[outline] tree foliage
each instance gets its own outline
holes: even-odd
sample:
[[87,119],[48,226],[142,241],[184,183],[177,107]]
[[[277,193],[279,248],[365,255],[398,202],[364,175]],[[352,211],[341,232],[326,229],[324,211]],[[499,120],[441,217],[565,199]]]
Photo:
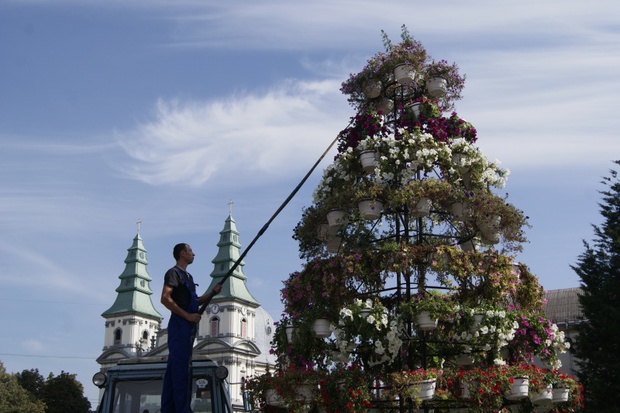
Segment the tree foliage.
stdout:
[[82,384],[76,380],[76,375],[64,372],[55,377],[51,372],[46,380],[40,373],[38,369],[24,370],[20,373],[14,374],[8,374],[0,361],[0,413],[88,413],[92,405],[84,395],[84,390]]
[[87,398],[83,394],[83,386],[75,379],[76,375],[63,372],[55,378],[51,372],[42,391],[42,398],[45,402],[47,406],[46,413],[88,413],[90,409],[91,405]]
[[45,413],[45,404],[40,400],[33,399],[29,391],[20,386],[19,382],[16,376],[11,374],[7,374],[3,365],[0,361],[0,413]]
[[[572,267],[581,279],[582,294],[579,299],[586,322],[581,324],[578,328],[579,333],[574,351],[578,361],[580,379],[584,385],[585,411],[600,412],[618,412],[618,406],[612,395],[620,394],[620,331],[618,327],[620,319],[620,184],[617,171],[611,169],[609,177],[604,177],[602,183],[607,188],[601,191],[602,199],[599,206],[603,221],[601,225],[593,225],[594,239],[592,244],[584,241],[585,250],[579,257],[576,265]],[[620,165],[620,161],[613,162]]]

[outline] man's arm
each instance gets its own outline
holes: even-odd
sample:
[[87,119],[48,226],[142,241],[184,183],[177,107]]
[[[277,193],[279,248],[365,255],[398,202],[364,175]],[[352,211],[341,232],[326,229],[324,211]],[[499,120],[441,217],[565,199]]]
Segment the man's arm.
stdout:
[[206,292],[201,296],[199,298],[199,305],[201,305],[209,301],[216,295],[220,292],[222,287],[218,282],[210,292]]
[[183,318],[192,323],[198,323],[202,317],[198,313],[194,313],[190,314],[177,305],[175,301],[172,299],[171,295],[174,288],[169,285],[164,285],[161,296],[161,303],[169,310],[173,313]]

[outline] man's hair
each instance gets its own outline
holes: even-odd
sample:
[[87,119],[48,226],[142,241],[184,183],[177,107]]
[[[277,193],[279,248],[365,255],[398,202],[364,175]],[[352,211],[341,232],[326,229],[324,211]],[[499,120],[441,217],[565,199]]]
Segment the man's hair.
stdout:
[[173,249],[173,256],[176,261],[178,261],[180,257],[180,253],[183,251],[187,250],[186,249],[187,244],[185,243],[180,243],[176,245],[175,245]]

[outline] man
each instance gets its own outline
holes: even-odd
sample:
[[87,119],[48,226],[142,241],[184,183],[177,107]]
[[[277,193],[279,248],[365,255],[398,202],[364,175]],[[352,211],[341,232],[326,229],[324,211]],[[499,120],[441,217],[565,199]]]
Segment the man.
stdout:
[[162,413],[185,413],[192,412],[190,405],[191,393],[191,359],[193,343],[193,332],[200,320],[199,307],[221,291],[221,285],[217,283],[211,291],[198,297],[196,293],[196,286],[191,275],[187,271],[187,266],[193,262],[195,255],[188,244],[180,243],[173,248],[173,255],[177,265],[166,272],[161,297],[161,303],[172,312],[168,326],[168,342],[169,354],[162,392]]

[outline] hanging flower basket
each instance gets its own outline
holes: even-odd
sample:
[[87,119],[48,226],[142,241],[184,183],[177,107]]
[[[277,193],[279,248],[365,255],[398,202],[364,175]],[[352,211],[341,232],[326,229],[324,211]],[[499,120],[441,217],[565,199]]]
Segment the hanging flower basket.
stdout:
[[397,82],[401,85],[409,85],[413,83],[416,75],[414,67],[408,64],[405,63],[397,65],[394,69],[394,76]]
[[437,328],[438,323],[438,319],[432,319],[429,311],[421,311],[417,316],[417,324],[420,329],[426,331],[433,330]]
[[569,389],[567,388],[553,388],[552,393],[552,403],[561,403],[566,402],[568,401],[569,393]]
[[420,382],[412,384],[410,387],[410,391],[415,397],[421,401],[425,401],[430,400],[433,398],[436,388],[436,384],[437,378],[432,379],[424,380]]
[[300,384],[296,391],[298,400],[306,404],[311,404],[314,398],[313,390],[314,386],[310,384]]
[[445,96],[447,93],[447,80],[440,77],[431,77],[427,82],[427,90],[430,95],[435,98],[439,98]]
[[496,214],[489,216],[485,217],[478,220],[478,226],[480,230],[484,233],[492,233],[497,231],[501,222],[501,216]]
[[295,327],[291,325],[287,325],[285,329],[288,342],[292,342],[295,332]]
[[332,236],[326,243],[326,248],[329,253],[338,253],[342,242],[342,238],[337,236]]
[[460,398],[464,399],[468,399],[472,396],[470,396],[469,385],[467,382],[463,381],[464,382],[461,382],[459,387],[460,391]]
[[549,385],[548,387],[538,392],[534,393],[530,396],[530,400],[533,404],[538,406],[552,403],[553,396],[553,392],[552,385]]
[[462,202],[454,202],[450,207],[450,212],[452,216],[455,221],[459,221],[461,222],[465,220],[465,210]]
[[358,210],[359,208],[361,218],[367,220],[374,220],[379,218],[383,209],[383,204],[381,201],[374,199],[367,199],[361,200],[358,204]]
[[376,153],[373,151],[364,151],[360,153],[360,160],[363,170],[368,173],[373,173],[375,170],[375,162],[377,158]]
[[394,101],[390,99],[385,97],[381,97],[376,104],[376,109],[382,113],[383,115],[387,115],[388,114],[392,111],[394,107]]
[[418,218],[426,216],[430,213],[432,203],[430,198],[426,197],[422,197],[416,204],[414,209],[412,210],[412,214],[413,216]]
[[499,243],[500,241],[500,235],[499,231],[489,231],[487,232],[483,232],[482,234],[481,241],[485,244],[490,245],[494,245]]
[[479,251],[481,247],[480,244],[479,240],[474,238],[474,239],[467,240],[460,243],[459,244],[460,248],[464,251],[469,252],[474,252]]
[[506,397],[507,399],[512,400],[518,400],[523,399],[528,397],[529,383],[529,379],[525,377],[515,377],[511,378],[510,385],[510,390]]
[[382,81],[374,79],[370,79],[363,83],[362,87],[364,95],[369,99],[377,98],[381,93],[382,89]]
[[341,210],[333,210],[327,213],[327,217],[328,225],[331,227],[338,227],[346,225],[348,222],[348,217],[345,211]]
[[330,322],[328,319],[324,319],[320,318],[321,319],[316,319],[313,324],[313,329],[317,338],[326,338],[330,336],[331,335]]
[[282,398],[277,392],[275,389],[268,389],[265,393],[266,404],[270,406],[279,407],[284,406],[284,402]]
[[421,104],[420,102],[416,102],[412,104],[411,105],[411,109],[416,119],[419,119],[421,108]]

